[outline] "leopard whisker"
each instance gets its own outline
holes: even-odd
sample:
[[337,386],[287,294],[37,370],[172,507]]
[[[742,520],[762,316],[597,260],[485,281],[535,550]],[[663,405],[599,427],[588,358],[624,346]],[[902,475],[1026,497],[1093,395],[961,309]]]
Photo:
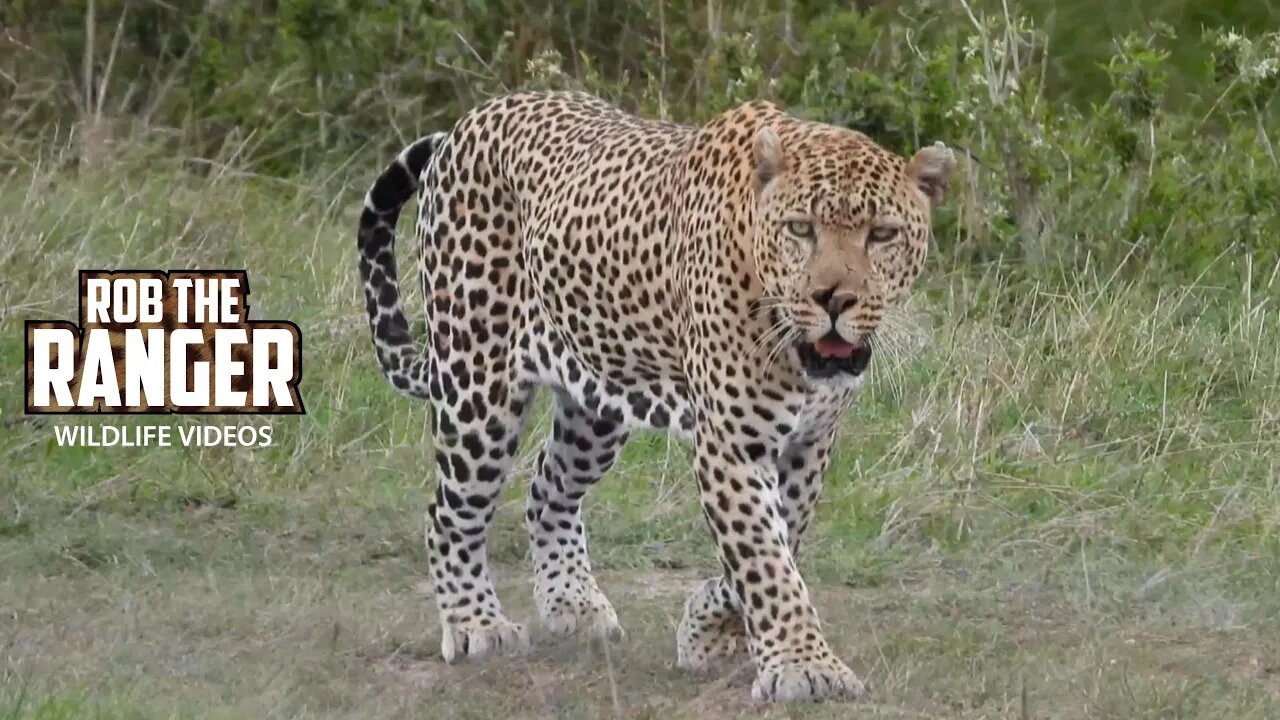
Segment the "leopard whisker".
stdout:
[[782,312],[774,321],[770,326],[755,339],[754,350],[758,350],[768,345],[775,340],[780,333],[784,332],[787,327],[794,325],[794,322],[789,313]]
[[784,319],[781,319],[769,327],[766,331],[756,338],[753,350],[757,351],[770,345],[781,335],[785,333],[792,325]]
[[793,325],[788,328],[788,332],[780,337],[766,358],[765,365],[766,372],[772,368],[777,359],[780,357],[781,353],[790,347],[803,335],[803,331],[798,327]]
[[751,317],[756,317],[771,310],[775,310],[781,308],[785,308],[792,305],[791,301],[785,298],[775,297],[765,297],[752,301],[749,312]]

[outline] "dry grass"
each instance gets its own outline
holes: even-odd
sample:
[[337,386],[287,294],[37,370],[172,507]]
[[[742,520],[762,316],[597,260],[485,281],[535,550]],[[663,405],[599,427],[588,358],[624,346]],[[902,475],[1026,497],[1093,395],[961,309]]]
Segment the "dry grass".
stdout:
[[[297,560],[294,549],[246,546],[217,536],[244,532],[234,517],[212,517],[193,530],[222,562],[154,573],[129,560],[100,570],[13,579],[0,586],[12,625],[5,638],[9,687],[28,691],[8,693],[7,706],[17,717],[425,717],[436,718],[523,717],[621,718],[846,717],[921,718],[1270,717],[1277,705],[1276,644],[1254,635],[1216,626],[1179,602],[1155,600],[1145,607],[1160,618],[1118,616],[1091,608],[1049,583],[1006,587],[985,572],[965,578],[941,570],[903,585],[864,589],[822,586],[816,595],[834,643],[874,683],[874,695],[866,703],[785,709],[753,706],[748,699],[751,674],[745,667],[714,678],[692,679],[673,667],[672,638],[683,591],[700,575],[696,572],[610,570],[600,574],[603,586],[617,602],[630,636],[624,644],[604,649],[539,638],[531,656],[447,667],[438,657],[434,617],[413,587],[421,571],[410,558],[390,557],[349,565]],[[530,617],[529,587],[521,571],[507,567],[501,590],[514,614]],[[1094,602],[1116,600],[1110,585]],[[252,548],[252,560],[227,560]]]

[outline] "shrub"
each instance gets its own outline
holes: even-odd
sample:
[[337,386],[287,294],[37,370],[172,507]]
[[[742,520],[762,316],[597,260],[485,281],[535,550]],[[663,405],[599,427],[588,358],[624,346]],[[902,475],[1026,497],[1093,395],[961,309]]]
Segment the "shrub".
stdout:
[[281,177],[342,163],[355,153],[386,154],[413,137],[446,125],[468,106],[505,89],[572,87],[590,91],[644,114],[694,123],[747,98],[770,97],[806,116],[856,128],[904,154],[923,143],[943,139],[967,155],[960,192],[942,215],[937,239],[944,261],[956,267],[1004,263],[1029,282],[1059,282],[1088,267],[1110,267],[1127,277],[1178,281],[1241,277],[1244,266],[1271,267],[1277,263],[1277,158],[1268,127],[1275,127],[1280,45],[1277,35],[1203,26],[1205,20],[1258,19],[1257,3],[1220,4],[1211,15],[1164,12],[1183,26],[1131,20],[1103,52],[1078,6],[1059,22],[1037,4],[925,0],[856,3],[851,7],[804,0],[789,2],[701,0],[541,3],[463,0],[397,3],[354,0],[281,0],[261,6],[216,0],[157,3],[99,0],[50,3],[16,0],[0,10],[0,116],[12,140],[0,163],[15,164],[29,146],[76,138],[80,162],[93,162],[115,144],[193,160],[193,172],[227,165]]

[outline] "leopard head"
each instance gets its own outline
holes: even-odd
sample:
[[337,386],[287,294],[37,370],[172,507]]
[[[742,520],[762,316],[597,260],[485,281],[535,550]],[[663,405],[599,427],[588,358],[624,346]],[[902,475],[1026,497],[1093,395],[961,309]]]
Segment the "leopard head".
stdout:
[[758,301],[771,324],[767,332],[777,346],[790,343],[809,378],[839,382],[858,377],[868,366],[877,331],[887,307],[905,298],[922,270],[932,231],[932,213],[943,197],[956,163],[953,152],[940,143],[921,149],[908,159],[887,151],[860,133],[827,125],[791,120],[764,126],[755,135],[753,145],[755,201],[752,253],[765,296]]

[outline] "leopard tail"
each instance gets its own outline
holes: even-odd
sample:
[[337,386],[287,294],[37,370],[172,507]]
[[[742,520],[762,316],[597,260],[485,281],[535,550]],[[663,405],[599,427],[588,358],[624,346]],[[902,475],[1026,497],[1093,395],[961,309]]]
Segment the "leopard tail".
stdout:
[[401,151],[374,183],[366,195],[357,236],[360,275],[363,285],[369,326],[381,371],[399,393],[422,399],[429,398],[429,361],[422,349],[413,341],[399,291],[395,253],[396,225],[402,207],[419,188],[424,170],[447,133],[438,132],[419,139]]

